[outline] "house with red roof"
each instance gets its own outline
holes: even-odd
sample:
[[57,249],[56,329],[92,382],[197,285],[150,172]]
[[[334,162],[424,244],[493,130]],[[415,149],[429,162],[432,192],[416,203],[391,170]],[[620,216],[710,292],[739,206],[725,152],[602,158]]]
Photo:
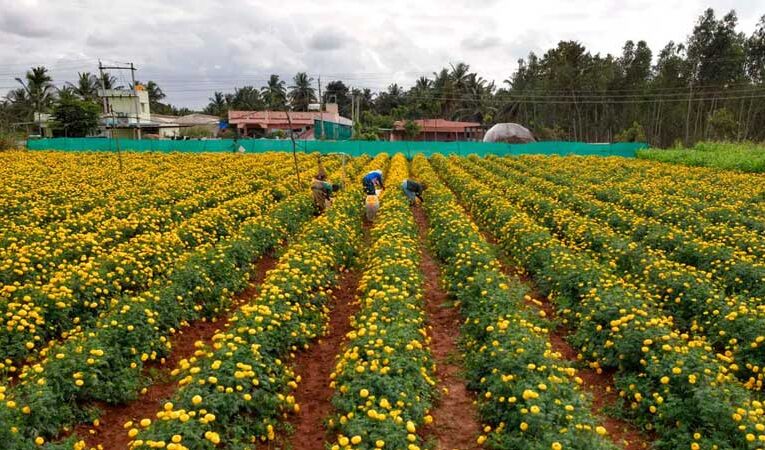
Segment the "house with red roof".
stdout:
[[[326,139],[340,139],[334,135],[339,130],[347,130],[348,137],[353,123],[350,119],[343,117],[338,113],[336,105],[332,104],[326,104],[326,111],[289,112],[289,116],[286,111],[228,111],[228,124],[237,130],[240,136],[255,137],[267,136],[279,130],[286,132],[292,130],[298,139],[312,139],[322,136],[321,131]],[[316,127],[321,125],[323,120],[325,130],[317,130]]]
[[390,135],[390,141],[402,141],[406,140],[423,141],[482,141],[484,130],[480,123],[470,122],[453,121],[442,119],[419,119],[411,121],[418,125],[420,129],[419,134],[413,138],[406,137],[405,128],[406,121],[396,121]]

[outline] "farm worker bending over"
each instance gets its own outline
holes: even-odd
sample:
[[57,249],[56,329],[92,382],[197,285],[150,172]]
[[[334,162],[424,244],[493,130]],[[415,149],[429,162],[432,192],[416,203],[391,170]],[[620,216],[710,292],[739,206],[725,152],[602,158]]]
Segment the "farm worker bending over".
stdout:
[[413,180],[408,179],[404,179],[402,186],[403,191],[409,200],[410,205],[414,206],[416,203],[417,198],[423,203],[422,193],[427,189],[427,183],[419,183]]
[[377,192],[377,188],[384,189],[382,171],[380,170],[374,170],[365,175],[362,181],[363,188],[366,195],[365,208],[366,217],[367,221],[373,221],[380,206],[379,199]]
[[323,170],[320,170],[318,174],[312,179],[311,188],[314,206],[317,214],[322,214],[331,204],[331,197],[333,192],[339,190],[339,186],[331,184],[326,181],[326,175]]
[[370,195],[376,195],[376,189],[384,189],[384,187],[382,171],[378,169],[370,172],[366,174],[362,180],[362,182],[365,194]]

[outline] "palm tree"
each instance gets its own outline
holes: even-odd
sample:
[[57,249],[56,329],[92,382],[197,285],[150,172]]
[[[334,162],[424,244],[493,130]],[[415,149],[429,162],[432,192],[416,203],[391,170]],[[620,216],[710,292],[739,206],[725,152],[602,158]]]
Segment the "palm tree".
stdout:
[[57,96],[59,101],[74,100],[81,98],[75,88],[70,86],[66,85],[65,86],[57,90]]
[[464,91],[460,99],[454,118],[458,120],[466,120],[480,122],[491,121],[498,110],[494,105],[494,95],[495,87],[494,82],[488,83],[481,77],[474,73],[465,76],[464,85]]
[[418,78],[415,84],[414,89],[419,92],[425,92],[430,89],[430,88],[432,84],[432,80],[424,76],[420,76],[422,77]]
[[316,96],[314,88],[312,86],[313,78],[309,77],[306,72],[298,72],[293,78],[293,85],[289,87],[289,98],[293,108],[298,111],[307,111],[310,103],[316,102]]
[[160,87],[155,82],[151,80],[144,86],[147,92],[150,104],[151,106],[156,105],[160,103],[166,96]]
[[35,106],[31,100],[25,88],[17,88],[8,92],[6,99],[13,116],[17,118],[21,118],[25,120],[30,120],[33,116]]
[[287,100],[286,82],[279,79],[279,75],[271,74],[266,86],[261,88],[261,92],[268,108],[274,110],[280,110],[285,108]]
[[[18,77],[14,79],[22,86],[33,108],[32,120],[36,114],[39,114],[48,110],[53,102],[53,93],[55,89],[52,83],[52,79],[48,73],[47,68],[41,66],[37,66],[26,72],[25,79]],[[40,124],[40,134],[42,134],[42,124]]]
[[410,103],[413,105],[414,117],[424,118],[428,118],[438,114],[438,104],[433,98],[434,94],[432,89],[433,81],[428,78],[423,76],[416,80],[415,84],[410,90],[407,95]]
[[104,89],[123,89],[123,86],[117,85],[118,81],[116,77],[112,75],[107,72],[103,72],[102,76],[99,76],[98,79],[99,84],[101,84]]
[[[149,100],[150,104],[152,107],[160,103],[166,96],[158,84],[151,80],[147,83],[143,83],[140,81],[136,80],[134,85],[138,86],[138,85],[142,86],[147,93]],[[135,87],[131,84],[130,87],[132,89]]]
[[213,96],[208,99],[210,103],[208,105],[205,109],[204,112],[208,114],[215,115],[221,117],[225,117],[227,113],[228,109],[228,103],[226,98],[222,92],[216,91]]
[[454,103],[454,83],[448,69],[442,68],[440,72],[434,72],[434,80],[432,85],[434,94],[440,115],[445,116],[451,115],[452,107]]
[[461,62],[456,65],[450,64],[451,70],[450,76],[454,83],[457,93],[461,93],[465,87],[470,74],[469,70],[471,66]]
[[94,100],[98,97],[99,82],[97,77],[89,72],[82,73],[78,73],[78,79],[76,84],[69,82],[65,84],[72,89],[77,96],[84,100]]
[[233,96],[230,102],[232,108],[242,110],[260,110],[263,106],[263,102],[259,90],[252,86],[245,86],[241,88],[236,88]]

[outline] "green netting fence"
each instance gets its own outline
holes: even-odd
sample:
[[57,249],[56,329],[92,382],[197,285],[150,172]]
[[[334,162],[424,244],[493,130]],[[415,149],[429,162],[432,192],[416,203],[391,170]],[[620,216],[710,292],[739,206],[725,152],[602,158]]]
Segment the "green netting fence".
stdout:
[[[343,153],[353,156],[358,156],[363,154],[374,155],[384,152],[389,154],[402,153],[410,157],[422,152],[426,156],[434,154],[451,154],[463,156],[472,154],[483,155],[492,154],[500,156],[530,154],[555,155],[589,155],[635,157],[637,150],[649,147],[646,143],[622,143],[600,144],[552,141],[518,144],[472,142],[382,141],[302,141],[296,141],[297,150],[302,152]],[[28,150],[51,150],[81,152],[114,152],[118,150],[135,152],[187,152],[191,153],[212,152],[233,152],[256,153],[271,151],[292,151],[292,144],[290,140],[235,140],[231,139],[178,141],[172,140],[138,140],[94,138],[53,138],[27,141]]]
[[314,119],[314,139],[322,139],[322,131],[324,134],[324,138],[330,140],[350,140],[353,131],[351,126],[339,124],[333,122],[323,121],[323,128],[322,125],[322,121],[318,119]]

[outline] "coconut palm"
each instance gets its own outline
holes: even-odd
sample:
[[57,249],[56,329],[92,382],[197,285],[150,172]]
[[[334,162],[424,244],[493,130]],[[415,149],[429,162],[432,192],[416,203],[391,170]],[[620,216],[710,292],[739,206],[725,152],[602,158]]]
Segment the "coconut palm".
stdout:
[[33,117],[35,106],[24,87],[10,90],[6,96],[6,100],[8,107],[16,121],[29,121]]
[[451,115],[451,112],[453,108],[455,91],[453,80],[447,68],[442,68],[441,71],[433,73],[434,79],[432,84],[433,92],[436,102],[438,105],[438,114],[443,117]]
[[69,101],[76,100],[80,98],[80,96],[76,89],[66,84],[65,86],[57,90],[57,101]]
[[429,78],[422,76],[416,80],[415,84],[414,89],[419,92],[424,92],[430,89],[432,85],[433,82]]
[[228,103],[225,95],[221,92],[217,91],[212,95],[214,96],[209,98],[209,104],[204,110],[205,113],[221,117],[225,117],[227,115],[228,107]]
[[107,72],[103,72],[101,76],[97,77],[100,85],[105,89],[123,89],[123,86],[117,84],[118,82],[117,78]]
[[89,72],[84,72],[82,73],[78,73],[78,79],[76,83],[66,82],[67,87],[71,88],[78,97],[84,100],[94,100],[98,97],[99,82],[97,77]]
[[144,86],[147,92],[150,104],[152,106],[160,103],[166,96],[160,87],[155,82],[151,80]]
[[313,78],[309,77],[306,72],[298,72],[293,78],[293,85],[289,87],[289,97],[292,107],[297,111],[308,111],[308,105],[317,101],[315,91],[312,86]]
[[39,66],[27,71],[24,79],[18,77],[14,79],[20,84],[26,92],[28,97],[36,112],[44,112],[49,109],[53,102],[53,95],[55,88],[52,83],[52,79],[48,73],[47,67]]
[[493,99],[495,88],[494,82],[488,83],[481,77],[472,72],[465,79],[464,86],[464,90],[460,98],[457,109],[453,117],[457,120],[473,121],[483,123],[492,120],[496,114],[497,110],[493,103]]
[[[161,102],[166,96],[160,87],[154,81],[150,81],[146,83],[136,80],[135,84],[142,86],[147,93],[150,105],[152,108],[156,105],[160,104]],[[133,85],[130,85],[131,89],[133,88]]]
[[261,94],[266,104],[267,108],[274,110],[281,110],[285,108],[287,101],[287,93],[285,81],[281,80],[277,74],[271,74],[266,86],[261,87]]
[[230,104],[231,108],[241,110],[259,110],[263,108],[264,104],[259,90],[252,86],[245,86],[241,88],[236,88],[232,98],[231,97]]

